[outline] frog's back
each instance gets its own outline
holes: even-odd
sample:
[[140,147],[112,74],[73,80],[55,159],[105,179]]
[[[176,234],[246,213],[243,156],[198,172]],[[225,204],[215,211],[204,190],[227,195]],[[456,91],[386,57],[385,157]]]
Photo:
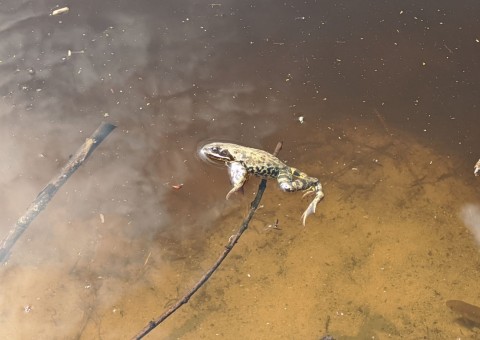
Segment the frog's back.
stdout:
[[236,160],[242,162],[245,166],[248,172],[257,176],[274,178],[278,177],[279,171],[288,167],[276,157],[269,153],[262,150],[233,144],[229,144],[229,149]]

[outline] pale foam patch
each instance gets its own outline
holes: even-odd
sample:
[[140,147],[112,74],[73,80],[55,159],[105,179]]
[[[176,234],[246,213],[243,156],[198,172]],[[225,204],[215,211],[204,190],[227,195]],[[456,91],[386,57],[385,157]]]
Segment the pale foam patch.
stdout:
[[469,203],[464,206],[461,211],[461,217],[464,223],[468,228],[474,236],[477,243],[480,247],[480,205],[476,204]]

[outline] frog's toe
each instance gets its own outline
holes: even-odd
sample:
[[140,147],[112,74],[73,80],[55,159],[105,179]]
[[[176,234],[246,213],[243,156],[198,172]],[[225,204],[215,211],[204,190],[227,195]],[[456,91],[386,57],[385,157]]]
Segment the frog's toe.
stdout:
[[302,215],[301,219],[302,219],[303,226],[305,226],[306,220],[308,216],[315,213],[317,203],[319,203],[315,200],[310,203],[310,204]]
[[302,198],[304,198],[311,195],[315,193],[315,191],[313,190],[307,189],[306,191],[305,189],[303,196],[302,194]]

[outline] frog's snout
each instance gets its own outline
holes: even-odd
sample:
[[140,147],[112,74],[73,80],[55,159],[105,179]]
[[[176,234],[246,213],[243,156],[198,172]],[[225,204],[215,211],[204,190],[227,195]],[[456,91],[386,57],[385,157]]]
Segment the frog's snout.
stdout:
[[198,150],[198,156],[204,161],[211,161],[208,156],[208,151],[206,147],[204,146]]
[[212,152],[212,148],[207,144],[198,150],[198,155],[200,159],[206,162],[214,165],[218,165],[223,164],[221,159],[214,153]]

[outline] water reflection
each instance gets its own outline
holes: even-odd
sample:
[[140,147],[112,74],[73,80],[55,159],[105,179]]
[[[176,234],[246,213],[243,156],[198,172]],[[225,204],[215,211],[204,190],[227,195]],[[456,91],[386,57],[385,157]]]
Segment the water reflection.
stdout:
[[[465,203],[478,201],[478,183],[471,173],[471,166],[478,158],[478,82],[476,2],[467,1],[461,9],[446,0],[423,6],[416,3],[293,3],[224,1],[215,3],[165,1],[161,3],[114,1],[71,3],[69,13],[51,17],[57,2],[6,2],[0,14],[0,122],[0,176],[2,211],[0,232],[4,233],[74,150],[104,119],[120,126],[83,168],[79,170],[25,234],[2,273],[1,316],[4,336],[25,338],[40,337],[127,338],[192,285],[211,263],[246,210],[257,183],[248,183],[245,196],[228,203],[222,199],[229,184],[225,171],[202,164],[194,157],[199,144],[208,140],[226,140],[268,150],[284,139],[281,158],[323,181],[327,198],[318,208],[314,224],[303,230],[298,227],[299,196],[280,193],[271,182],[263,202],[264,206],[228,264],[188,306],[156,332],[156,337],[189,338],[250,334],[258,338],[323,335],[326,319],[334,336],[369,336],[387,333],[404,337],[452,337],[468,331],[452,323],[444,299],[464,299],[475,303],[475,269],[480,261],[474,241],[457,215]],[[264,230],[278,218],[282,230]],[[417,327],[426,320],[432,327]],[[171,187],[182,183],[180,191]]]

